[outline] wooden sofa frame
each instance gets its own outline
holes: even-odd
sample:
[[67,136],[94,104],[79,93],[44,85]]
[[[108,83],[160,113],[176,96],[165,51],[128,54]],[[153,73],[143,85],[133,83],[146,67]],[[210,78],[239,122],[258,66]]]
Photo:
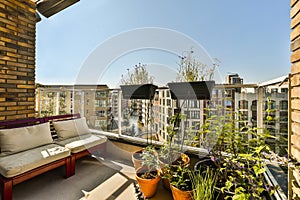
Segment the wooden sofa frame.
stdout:
[[[91,153],[96,151],[101,150],[104,157],[106,156],[106,142],[96,146],[74,154],[72,154],[69,156],[36,168],[19,175],[9,178],[3,177],[5,176],[0,175],[1,188],[2,192],[2,200],[12,200],[12,190],[13,186],[30,179],[41,174],[62,166],[65,166],[65,179],[75,174],[75,166],[76,160]],[[69,114],[65,115],[61,115],[42,118],[21,119],[10,121],[0,121],[0,129],[9,128],[15,128],[29,126],[47,122],[50,122],[50,126],[53,139],[56,139],[57,137],[55,130],[52,124],[52,121],[59,120],[67,120],[71,119],[80,118],[80,114]]]
[[[75,173],[76,160],[82,157],[89,155],[94,152],[98,152],[100,149],[102,152],[102,156],[105,157],[107,153],[106,142],[103,143],[98,145],[76,153],[71,153],[71,162],[70,171],[71,175],[74,175]],[[75,119],[80,118],[80,114],[78,112],[77,114],[61,115],[55,116],[45,117],[45,122],[50,122],[50,126],[53,139],[56,139],[57,137],[55,130],[52,124],[53,121],[58,121]]]

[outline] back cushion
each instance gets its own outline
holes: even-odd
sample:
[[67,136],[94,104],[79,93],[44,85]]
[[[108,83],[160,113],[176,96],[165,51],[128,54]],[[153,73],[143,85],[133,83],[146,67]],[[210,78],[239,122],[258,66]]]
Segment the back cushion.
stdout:
[[50,130],[50,126],[49,121],[48,123],[18,128],[8,129],[4,129],[0,130],[0,145],[1,153],[0,155],[7,155],[22,151],[40,146],[47,144],[54,142],[53,141]]
[[60,121],[53,121],[53,125],[56,131],[58,138],[59,139],[61,140],[80,135],[91,133],[86,123],[86,119],[87,118],[83,117],[82,118],[70,120]]

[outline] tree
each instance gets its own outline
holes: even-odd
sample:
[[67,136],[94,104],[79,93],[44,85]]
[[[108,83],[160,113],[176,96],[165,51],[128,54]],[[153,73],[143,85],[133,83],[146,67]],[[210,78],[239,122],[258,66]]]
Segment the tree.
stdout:
[[143,64],[139,63],[139,64],[134,66],[134,70],[132,71],[131,71],[128,69],[127,68],[128,71],[126,75],[122,75],[121,78],[121,84],[127,85],[134,84],[142,84],[153,83],[153,77],[149,75],[149,74],[146,68],[146,64]]
[[[177,74],[177,81],[182,82],[188,82],[199,81],[212,80],[214,77],[215,68],[219,65],[216,63],[213,64],[213,67],[209,67],[198,59],[193,56],[194,51],[190,50],[191,51],[183,51],[188,53],[187,54],[186,56],[178,56],[180,57],[180,61],[178,64],[179,68]],[[216,58],[215,61],[219,62]]]

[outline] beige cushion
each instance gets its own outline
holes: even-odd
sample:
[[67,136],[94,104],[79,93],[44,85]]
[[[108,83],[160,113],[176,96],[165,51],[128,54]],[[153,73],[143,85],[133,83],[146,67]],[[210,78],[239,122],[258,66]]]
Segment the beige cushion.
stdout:
[[[40,147],[38,147],[21,152],[10,155],[4,156],[5,157],[0,157],[0,173],[5,177],[9,178],[23,173],[44,165],[63,158],[70,156],[70,150],[66,148],[64,148],[56,144],[47,144],[49,145],[44,145]],[[54,154],[50,155],[49,152],[54,148],[59,148],[59,149],[63,148],[63,149]]]
[[107,141],[107,137],[103,136],[97,136],[93,134],[86,134],[80,136],[69,138],[68,139],[55,141],[58,144],[67,148],[71,150],[71,153],[77,153],[85,150],[96,146],[104,143]]
[[56,131],[58,138],[59,139],[61,140],[73,137],[80,135],[91,133],[86,123],[86,118],[84,117],[81,118],[72,120],[59,121],[55,121],[54,120],[53,125]]
[[33,148],[47,144],[49,144],[53,142],[52,135],[51,137],[50,127],[49,123],[45,123],[37,125],[36,125],[18,128],[8,129],[4,129],[0,130],[0,142],[1,156],[7,155],[15,153]]

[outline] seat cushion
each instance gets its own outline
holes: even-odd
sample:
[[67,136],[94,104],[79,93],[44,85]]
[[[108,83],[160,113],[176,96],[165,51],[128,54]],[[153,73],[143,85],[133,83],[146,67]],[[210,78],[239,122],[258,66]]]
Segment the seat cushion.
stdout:
[[69,138],[74,137],[85,134],[91,133],[86,123],[86,119],[87,118],[83,117],[82,118],[70,120],[58,121],[53,121],[53,125],[56,131],[58,138],[58,139],[63,140]]
[[70,150],[56,144],[49,144],[42,146],[38,147],[21,152],[1,157],[0,158],[0,173],[5,177],[9,178],[23,173],[44,165],[52,162],[69,156],[70,154]]
[[55,141],[55,143],[63,146],[71,150],[71,153],[77,153],[87,149],[98,145],[106,142],[107,140],[108,139],[104,136],[100,136],[92,134],[87,134],[79,136],[71,138],[70,138],[63,140],[59,140]]
[[48,123],[44,123],[42,124],[34,125],[25,127],[8,129],[4,129],[0,130],[0,146],[1,152],[0,156],[3,156],[16,153],[19,152],[30,149],[47,144],[53,143],[53,141],[50,130],[50,124]]

